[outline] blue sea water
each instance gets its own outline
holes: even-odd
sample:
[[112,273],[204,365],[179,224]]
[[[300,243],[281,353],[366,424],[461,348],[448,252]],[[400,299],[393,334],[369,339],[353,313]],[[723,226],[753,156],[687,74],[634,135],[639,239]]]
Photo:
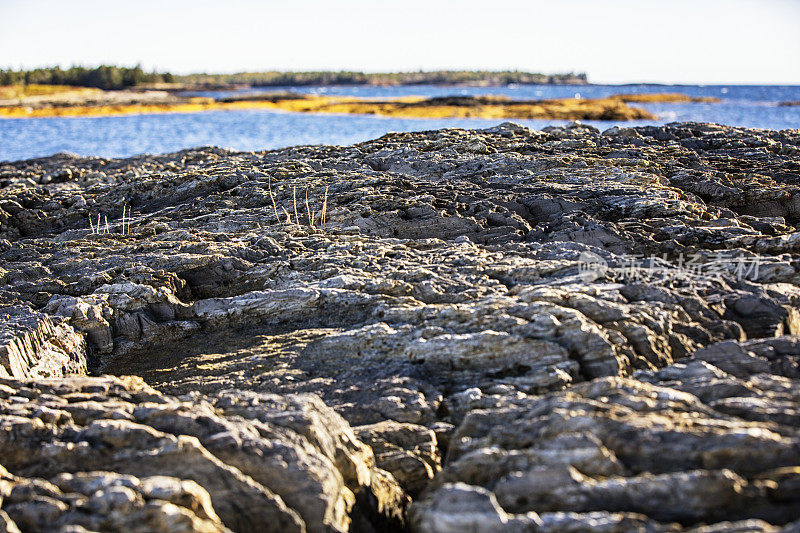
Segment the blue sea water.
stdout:
[[[485,128],[503,122],[495,119],[407,119],[360,115],[305,114],[258,110],[232,110],[193,113],[90,117],[66,117],[19,119],[0,119],[0,161],[46,156],[65,151],[87,156],[121,157],[145,153],[160,153],[205,145],[216,145],[241,150],[261,150],[304,144],[349,144],[375,138],[391,131],[420,131],[446,127]],[[397,87],[343,86],[325,87],[273,87],[248,91],[253,92],[291,91],[327,95],[348,95],[364,97],[433,96],[499,94],[518,99],[579,97],[590,98],[622,93],[678,92],[694,96],[713,96],[721,99],[721,103],[655,104],[632,104],[646,108],[658,116],[658,121],[586,121],[602,130],[615,125],[639,125],[680,121],[698,121],[757,128],[780,129],[800,128],[800,107],[779,107],[778,101],[800,101],[800,86],[734,86],[594,85],[582,86],[524,85],[501,87],[464,87],[417,85]],[[555,120],[513,120],[536,129],[565,122]],[[227,93],[193,93],[224,97]]]

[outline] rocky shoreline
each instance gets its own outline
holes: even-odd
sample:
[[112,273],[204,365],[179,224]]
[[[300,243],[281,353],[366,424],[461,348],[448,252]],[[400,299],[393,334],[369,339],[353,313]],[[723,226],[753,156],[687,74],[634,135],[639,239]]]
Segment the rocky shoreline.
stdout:
[[221,98],[180,96],[166,91],[102,91],[94,89],[73,89],[61,93],[0,100],[0,118],[28,118],[62,116],[96,116],[153,113],[181,113],[217,110],[262,109],[307,113],[363,114],[410,118],[494,118],[581,120],[656,120],[656,116],[643,109],[629,106],[626,102],[689,102],[714,100],[693,98],[679,94],[620,95],[595,99],[575,98],[540,100],[514,100],[501,96],[465,96],[426,98],[413,96],[387,99],[321,96],[282,92],[232,96]]
[[508,123],[489,129],[395,133],[353,146],[302,146],[266,152],[236,152],[210,147],[123,159],[84,158],[68,154],[0,164],[0,522],[6,531],[589,531],[799,531],[800,514],[800,132],[745,129],[694,123],[600,131],[578,123],[536,131]]

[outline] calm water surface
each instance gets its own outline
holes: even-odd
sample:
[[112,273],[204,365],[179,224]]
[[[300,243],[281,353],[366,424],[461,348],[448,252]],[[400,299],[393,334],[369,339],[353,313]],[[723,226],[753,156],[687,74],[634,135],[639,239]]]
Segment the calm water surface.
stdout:
[[[242,150],[262,150],[302,144],[349,144],[375,138],[391,131],[419,131],[445,127],[484,128],[503,122],[495,119],[407,119],[358,115],[303,114],[258,110],[236,110],[181,114],[158,114],[125,116],[16,119],[0,119],[0,161],[45,156],[64,151],[90,156],[119,157],[145,153],[162,153],[201,145],[217,145]],[[723,100],[717,104],[632,104],[648,109],[660,118],[656,121],[587,121],[602,130],[615,125],[639,125],[680,121],[701,121],[748,127],[778,129],[800,128],[800,107],[778,107],[778,101],[800,100],[800,86],[671,86],[649,85],[609,86],[575,86],[530,85],[501,87],[453,87],[419,85],[398,87],[273,87],[247,92],[270,92],[284,90],[325,95],[349,95],[367,97],[428,96],[500,94],[522,99],[559,98],[580,96],[588,98],[623,93],[678,92],[696,96],[714,96]],[[513,120],[518,123],[538,129],[566,121],[542,120]],[[223,96],[231,93],[192,93],[214,96]]]

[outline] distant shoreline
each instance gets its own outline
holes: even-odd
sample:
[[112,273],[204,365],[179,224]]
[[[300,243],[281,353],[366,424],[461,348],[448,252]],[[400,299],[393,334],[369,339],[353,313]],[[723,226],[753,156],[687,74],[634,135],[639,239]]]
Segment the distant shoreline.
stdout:
[[423,84],[432,85],[453,85],[500,86],[512,84],[544,84],[585,85],[589,83],[585,73],[546,74],[517,71],[438,71],[369,73],[345,71],[337,72],[320,71],[316,72],[288,72],[268,71],[266,72],[243,72],[231,74],[192,74],[173,77],[175,82],[188,85],[207,84],[241,84],[257,87],[336,85],[365,86],[402,86]]
[[[679,102],[712,102],[716,99],[692,97],[682,94],[625,94],[599,98],[572,98],[517,100],[504,96],[454,96],[427,98],[416,96],[393,98],[363,98],[348,96],[324,96],[286,92],[246,94],[216,98],[180,95],[167,91],[105,91],[94,89],[51,86],[18,88],[17,96],[0,101],[0,118],[75,117],[167,113],[189,113],[215,110],[264,109],[303,113],[353,114],[409,118],[551,119],[562,120],[655,120],[655,116],[642,108],[632,107],[628,103]],[[25,94],[26,88],[32,94]]]
[[265,87],[330,85],[399,86],[421,84],[475,84],[481,86],[498,86],[512,84],[552,84],[585,85],[589,82],[585,73],[567,73],[545,74],[514,70],[496,71],[447,70],[433,71],[368,73],[353,71],[319,71],[291,72],[269,71],[222,74],[197,73],[177,76],[167,72],[144,72],[139,66],[132,68],[109,65],[102,65],[92,69],[76,66],[63,70],[57,66],[27,70],[0,70],[0,85],[63,85],[92,87],[108,90],[147,88],[157,87],[163,90],[180,86],[223,86],[240,85]]
[[31,86],[17,88],[17,94],[7,87],[6,100],[0,100],[0,118],[25,118],[71,116],[100,116],[163,113],[186,113],[216,110],[249,109],[271,109],[291,112],[353,114],[414,118],[470,118],[515,119],[604,120],[655,120],[655,116],[648,111],[627,104],[663,102],[684,103],[693,102],[714,103],[720,101],[715,98],[690,96],[677,93],[622,94],[601,98],[569,98],[526,100],[515,100],[505,96],[452,96],[428,98],[413,96],[394,98],[363,98],[348,96],[325,96],[284,92],[248,94],[216,98],[180,95],[167,91],[103,91],[99,89],[56,86]]

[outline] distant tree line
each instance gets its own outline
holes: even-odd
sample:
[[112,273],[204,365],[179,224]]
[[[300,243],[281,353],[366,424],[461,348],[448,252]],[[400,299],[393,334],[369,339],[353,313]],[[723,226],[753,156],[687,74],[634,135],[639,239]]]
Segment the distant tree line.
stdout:
[[423,84],[441,84],[445,85],[466,84],[502,85],[515,84],[587,84],[587,78],[585,73],[574,73],[550,75],[517,71],[451,71],[376,73],[368,73],[348,71],[288,72],[268,71],[266,72],[246,72],[230,74],[193,74],[175,77],[177,81],[188,84],[246,84],[254,86],[292,86],[315,85],[400,85]]
[[120,89],[148,83],[170,83],[175,81],[175,77],[169,73],[145,72],[140,66],[130,67],[123,67],[103,65],[91,68],[76,66],[66,69],[58,67],[49,67],[30,70],[0,70],[0,85],[29,85],[34,84],[57,85],[68,85],[88,87],[95,87],[103,89]]
[[169,73],[145,72],[140,66],[126,67],[104,65],[93,68],[76,66],[66,69],[58,67],[39,68],[31,70],[0,70],[0,85],[69,85],[110,89],[119,89],[153,83],[180,83],[190,85],[209,84],[213,85],[244,84],[255,86],[359,85],[397,85],[430,84],[452,85],[461,84],[491,85],[526,84],[587,84],[587,77],[584,73],[545,74],[516,71],[452,71],[369,73],[348,71],[284,72],[274,71],[225,74],[194,74],[175,76]]

